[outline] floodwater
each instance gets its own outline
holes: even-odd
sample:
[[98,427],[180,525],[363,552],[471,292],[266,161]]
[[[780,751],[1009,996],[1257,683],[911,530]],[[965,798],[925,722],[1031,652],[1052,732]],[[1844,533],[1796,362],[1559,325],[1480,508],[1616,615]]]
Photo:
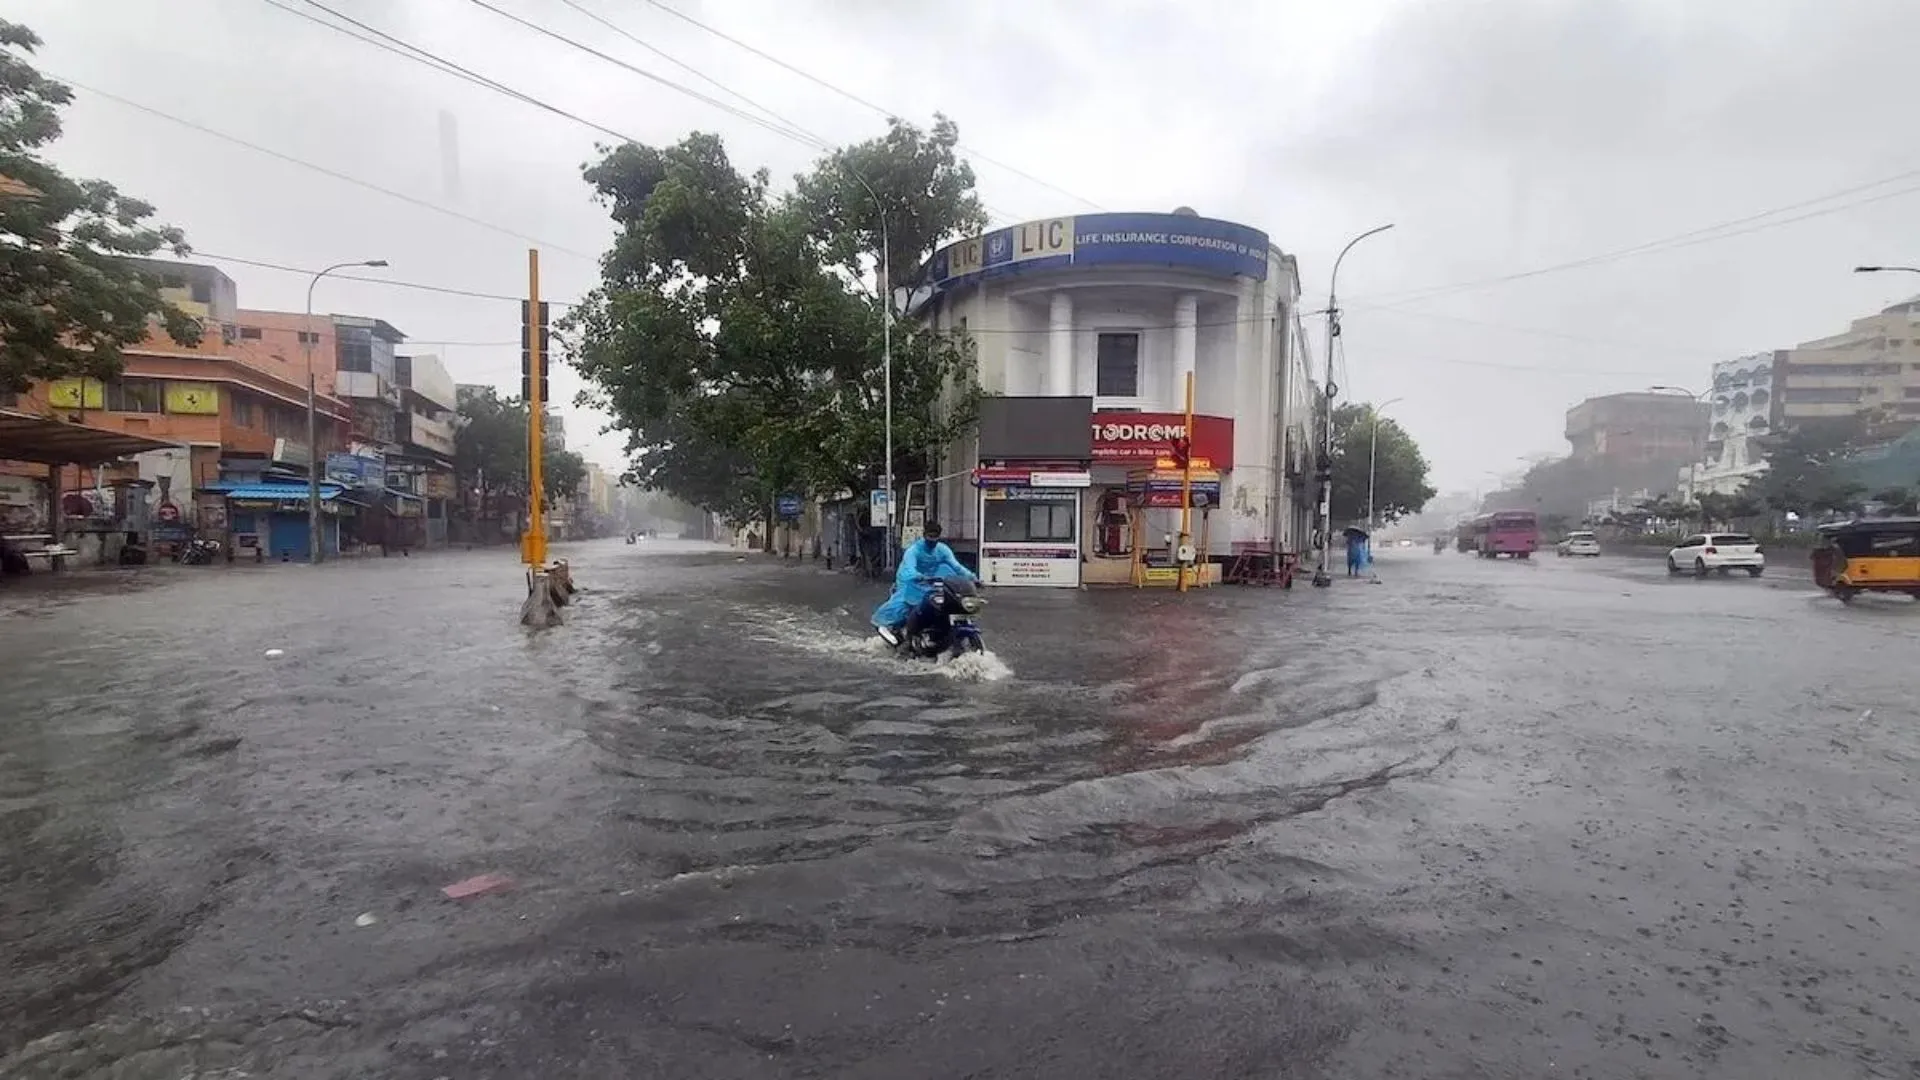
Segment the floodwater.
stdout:
[[[983,621],[992,653],[944,669],[892,660],[867,640],[878,588],[814,568],[693,545],[613,542],[567,548],[584,588],[564,627],[536,635],[516,626],[522,575],[507,553],[446,553],[318,567],[167,569],[112,588],[0,595],[0,1076],[36,1077],[1302,1077],[1909,1077],[1920,1074],[1920,735],[1909,668],[1920,638],[1920,607],[1902,600],[1839,606],[1799,579],[1668,580],[1658,563],[1608,559],[1486,563],[1450,553],[1387,552],[1376,584],[1162,594],[996,590]],[[512,885],[456,902],[440,889],[485,873]]]

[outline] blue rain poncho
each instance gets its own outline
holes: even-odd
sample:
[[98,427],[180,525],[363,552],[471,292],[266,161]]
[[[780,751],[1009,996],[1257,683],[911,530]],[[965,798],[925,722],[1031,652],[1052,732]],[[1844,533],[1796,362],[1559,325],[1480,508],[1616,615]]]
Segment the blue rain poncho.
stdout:
[[893,590],[888,599],[874,611],[871,621],[875,627],[893,627],[905,622],[908,616],[925,598],[929,590],[920,578],[937,579],[951,577],[977,580],[976,576],[959,562],[950,548],[943,542],[928,543],[921,539],[913,543],[902,552]]

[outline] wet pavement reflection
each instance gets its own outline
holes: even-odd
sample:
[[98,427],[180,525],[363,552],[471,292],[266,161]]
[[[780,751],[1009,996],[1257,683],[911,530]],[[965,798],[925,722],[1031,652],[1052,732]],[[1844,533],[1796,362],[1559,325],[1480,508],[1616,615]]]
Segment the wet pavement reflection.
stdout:
[[[1906,663],[1920,637],[1920,606],[1898,600],[1839,608],[1798,579],[1669,581],[1657,564],[1622,560],[1493,564],[1421,550],[1384,557],[1379,585],[1169,594],[996,590],[983,620],[992,654],[940,668],[895,661],[871,643],[864,620],[880,591],[841,575],[688,544],[572,545],[581,594],[565,628],[533,635],[514,624],[523,583],[507,554],[462,552],[337,566],[172,570],[101,590],[0,599],[0,1076],[835,1077],[1915,1076],[1919,1017],[1920,743]],[[511,885],[454,901],[441,888],[486,873]]]

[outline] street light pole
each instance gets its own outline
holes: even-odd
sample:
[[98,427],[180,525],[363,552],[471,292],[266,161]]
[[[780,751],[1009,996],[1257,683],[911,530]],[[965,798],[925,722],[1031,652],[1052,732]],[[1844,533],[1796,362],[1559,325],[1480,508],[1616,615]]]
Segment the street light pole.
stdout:
[[311,330],[314,290],[321,279],[337,270],[353,267],[387,267],[388,261],[380,259],[345,262],[330,266],[313,275],[307,291],[305,317],[300,331],[306,371],[306,439],[309,456],[308,521],[310,563],[316,565],[322,561],[322,541],[319,484],[321,463],[317,441],[317,406],[316,379],[313,366],[313,344],[318,335]]
[[1375,485],[1377,454],[1377,437],[1381,415],[1385,408],[1404,400],[1404,398],[1395,398],[1370,408],[1371,424],[1368,479],[1366,502],[1368,527],[1370,533],[1376,529]]
[[[1706,445],[1712,439],[1712,414],[1710,409],[1707,418],[1707,427],[1703,435],[1702,445],[1697,452],[1690,456],[1687,497],[1689,501],[1698,502],[1700,497],[1697,488],[1697,467],[1700,457],[1705,453]],[[1713,392],[1711,387],[1706,391],[1696,393],[1685,387],[1666,385],[1655,385],[1648,387],[1651,391],[1683,394],[1695,400],[1702,400]],[[1705,529],[1704,511],[1701,524]]]
[[1322,458],[1328,470],[1326,478],[1321,485],[1321,529],[1319,562],[1311,583],[1319,587],[1329,587],[1332,581],[1328,568],[1331,540],[1331,515],[1333,428],[1333,404],[1337,389],[1333,381],[1333,361],[1334,339],[1340,334],[1337,300],[1337,279],[1340,266],[1348,252],[1362,240],[1395,227],[1391,222],[1363,232],[1348,242],[1336,258],[1330,278],[1327,310],[1324,402],[1325,406],[1322,435]]
[[890,246],[885,203],[863,176],[843,161],[846,171],[867,193],[875,203],[881,240],[879,287],[883,308],[883,414],[884,442],[883,487],[886,493],[887,516],[884,566],[888,571],[893,568],[897,545],[894,536],[894,522],[898,518],[894,501],[894,470],[892,404]]

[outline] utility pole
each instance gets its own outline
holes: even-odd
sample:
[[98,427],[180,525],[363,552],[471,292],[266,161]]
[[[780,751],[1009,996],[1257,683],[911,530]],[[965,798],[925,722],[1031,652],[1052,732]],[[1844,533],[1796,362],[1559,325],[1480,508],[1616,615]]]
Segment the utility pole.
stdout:
[[1329,587],[1332,582],[1328,567],[1331,544],[1331,510],[1334,402],[1337,391],[1333,378],[1334,342],[1340,333],[1337,299],[1337,278],[1340,266],[1346,255],[1360,241],[1394,227],[1390,222],[1360,234],[1349,241],[1336,258],[1329,283],[1329,298],[1326,314],[1326,355],[1324,359],[1326,374],[1324,398],[1325,409],[1322,433],[1322,470],[1320,517],[1321,546],[1318,564],[1311,583],[1317,587]]
[[1377,443],[1379,423],[1384,409],[1405,399],[1395,398],[1370,408],[1371,425],[1368,479],[1366,502],[1367,519],[1369,534],[1376,529],[1375,483],[1377,456]]
[[300,332],[306,371],[306,439],[309,458],[308,521],[310,563],[316,565],[322,561],[322,538],[319,476],[324,462],[318,446],[316,378],[313,365],[313,346],[318,336],[311,328],[314,290],[321,279],[337,270],[353,267],[383,268],[390,264],[383,259],[339,263],[326,268],[313,275],[307,291],[305,317]]

